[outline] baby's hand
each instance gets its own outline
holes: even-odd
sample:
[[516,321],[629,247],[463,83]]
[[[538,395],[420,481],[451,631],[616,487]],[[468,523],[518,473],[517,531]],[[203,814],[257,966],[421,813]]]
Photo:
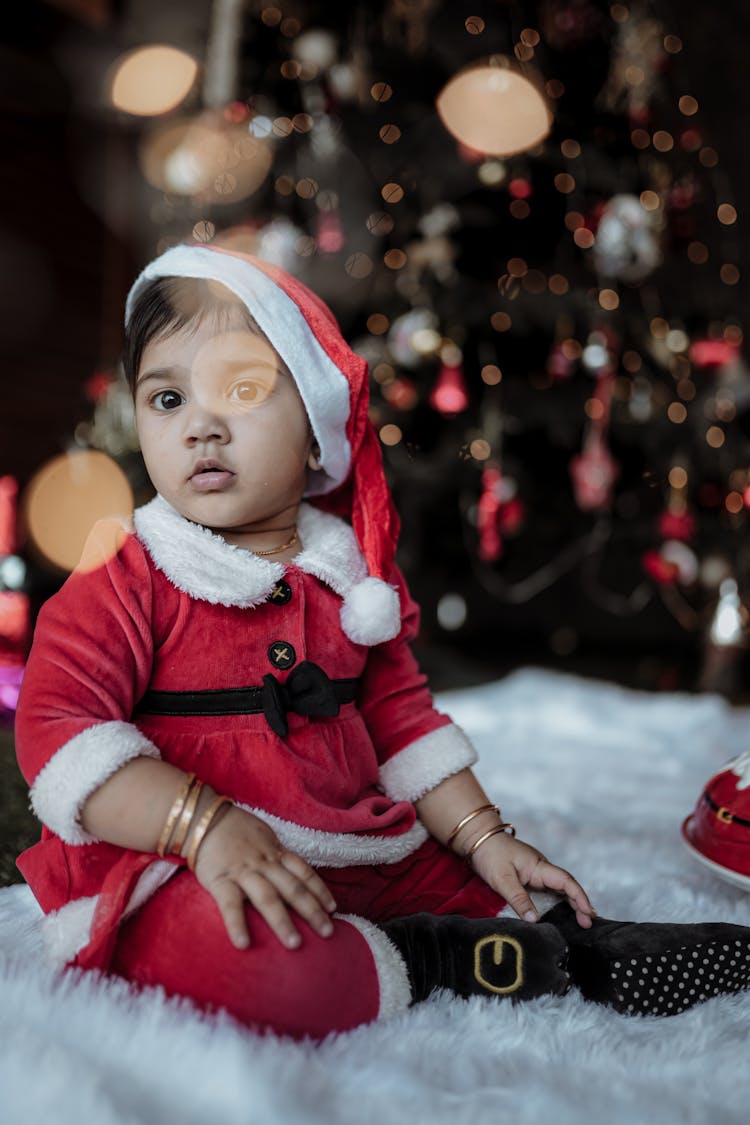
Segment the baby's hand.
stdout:
[[584,890],[569,872],[550,863],[543,854],[532,846],[510,836],[499,834],[485,841],[477,850],[472,859],[473,868],[493,889],[503,896],[520,917],[528,921],[538,921],[538,914],[525,888],[553,891],[565,897],[575,912],[579,925],[589,929],[595,912]]
[[264,821],[233,805],[216,825],[209,831],[199,849],[195,867],[195,876],[217,903],[232,943],[240,950],[251,944],[244,910],[247,900],[256,908],[282,943],[291,950],[300,946],[301,936],[292,921],[287,906],[291,907],[323,937],[331,936],[333,927],[329,914],[337,907],[324,882],[302,858],[284,848],[273,831]]

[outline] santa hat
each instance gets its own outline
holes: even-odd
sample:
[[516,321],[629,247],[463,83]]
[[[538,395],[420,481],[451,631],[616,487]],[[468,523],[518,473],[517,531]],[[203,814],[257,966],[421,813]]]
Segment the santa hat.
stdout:
[[165,277],[197,278],[220,282],[241,300],[296,381],[320,450],[320,470],[310,474],[305,495],[323,509],[349,518],[367,568],[367,575],[350,585],[340,612],[344,632],[357,643],[371,645],[396,637],[401,627],[398,592],[388,583],[393,567],[399,523],[384,473],[380,444],[368,416],[369,382],[367,362],[349,348],[330,309],[305,285],[276,266],[243,253],[202,245],[182,245],[172,248],[146,266],[132,286],[126,302],[126,325],[141,292],[150,281]]
[[694,811],[683,823],[682,835],[693,857],[719,877],[750,891],[750,751],[745,751],[710,779],[699,798]]

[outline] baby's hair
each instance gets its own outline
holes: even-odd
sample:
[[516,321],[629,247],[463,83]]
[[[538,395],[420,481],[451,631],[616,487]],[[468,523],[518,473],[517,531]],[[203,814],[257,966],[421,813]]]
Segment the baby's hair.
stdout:
[[217,282],[194,278],[166,277],[150,281],[137,296],[126,328],[123,352],[123,369],[132,393],[134,393],[136,380],[144,350],[151,340],[192,326],[196,327],[207,318],[211,318],[220,327],[238,322],[255,334],[263,335],[244,303],[229,289]]

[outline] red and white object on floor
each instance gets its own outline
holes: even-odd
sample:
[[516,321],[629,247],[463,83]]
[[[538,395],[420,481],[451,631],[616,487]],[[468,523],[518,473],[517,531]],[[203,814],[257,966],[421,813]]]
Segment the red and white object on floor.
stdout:
[[693,813],[682,824],[682,836],[693,857],[719,877],[750,892],[750,750],[747,750],[710,779],[699,799]]

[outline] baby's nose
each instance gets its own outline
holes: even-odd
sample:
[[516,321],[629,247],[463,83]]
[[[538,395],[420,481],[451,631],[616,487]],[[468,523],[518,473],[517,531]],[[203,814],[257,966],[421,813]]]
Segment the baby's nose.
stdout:
[[229,437],[229,431],[226,420],[220,411],[207,404],[192,404],[190,409],[185,416],[185,436],[188,443],[192,444],[203,441],[213,441],[226,442]]

